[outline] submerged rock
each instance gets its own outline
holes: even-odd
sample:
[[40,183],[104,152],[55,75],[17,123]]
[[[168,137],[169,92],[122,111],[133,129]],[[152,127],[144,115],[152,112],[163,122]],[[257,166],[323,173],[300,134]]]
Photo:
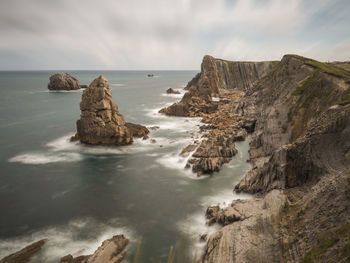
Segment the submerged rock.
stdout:
[[169,94],[180,94],[180,92],[171,88],[170,88],[166,90],[166,93]]
[[125,249],[129,242],[129,240],[122,235],[117,235],[109,239],[105,240],[99,248],[92,255],[88,255],[80,256],[74,258],[72,255],[68,255],[62,258],[60,262],[63,263],[121,263],[126,256],[126,252]]
[[92,82],[88,88],[84,90],[81,103],[80,102],[81,118],[77,122],[77,134],[71,139],[79,140],[83,143],[97,145],[125,145],[133,143],[133,136],[138,136],[143,137],[148,133],[148,129],[143,126],[125,122],[124,117],[119,113],[117,105],[112,100],[112,94],[107,79],[101,75]]
[[81,88],[83,88],[84,85],[80,86],[79,81],[68,73],[56,73],[50,77],[50,81],[48,85],[48,89],[51,90],[77,90]]
[[23,263],[30,262],[30,261],[34,255],[38,253],[46,243],[48,241],[47,239],[43,239],[43,240],[38,241],[29,245],[21,250],[3,258],[0,262],[1,263]]

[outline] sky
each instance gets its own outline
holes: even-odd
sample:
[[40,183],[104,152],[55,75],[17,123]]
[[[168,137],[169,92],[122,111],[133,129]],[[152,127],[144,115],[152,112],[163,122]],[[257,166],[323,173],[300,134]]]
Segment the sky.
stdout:
[[0,0],[0,70],[119,70],[198,70],[204,55],[208,54],[221,59],[247,61],[280,60],[284,54],[297,54],[323,61],[350,60],[350,0],[97,0]]

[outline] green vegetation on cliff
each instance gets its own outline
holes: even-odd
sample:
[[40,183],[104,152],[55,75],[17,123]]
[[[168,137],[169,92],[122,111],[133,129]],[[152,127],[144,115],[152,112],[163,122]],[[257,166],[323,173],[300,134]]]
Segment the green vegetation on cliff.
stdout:
[[305,90],[313,85],[318,78],[319,74],[319,70],[315,70],[305,81],[303,81],[302,85],[299,86],[293,93],[293,95],[301,95]]
[[334,64],[324,63],[311,59],[297,55],[293,55],[285,55],[288,56],[293,57],[301,60],[307,65],[308,65],[320,70],[320,71],[334,76],[343,78],[350,79],[350,72],[338,66],[338,67]]
[[318,244],[309,251],[305,256],[302,262],[307,263],[319,262],[322,255],[323,255],[331,248],[337,243],[344,239],[346,243],[344,247],[339,251],[344,259],[350,259],[350,223],[345,224],[335,231],[329,231],[321,235],[318,240]]

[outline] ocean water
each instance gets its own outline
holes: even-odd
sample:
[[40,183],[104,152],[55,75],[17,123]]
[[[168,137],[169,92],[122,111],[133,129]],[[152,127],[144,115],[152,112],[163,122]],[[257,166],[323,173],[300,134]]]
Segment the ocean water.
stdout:
[[[80,113],[79,107],[82,91],[62,92],[51,92],[47,90],[48,78],[55,72],[44,71],[40,72],[0,72],[0,258],[16,251],[31,243],[43,238],[50,239],[43,250],[34,258],[33,262],[59,262],[60,258],[68,254],[77,255],[93,253],[102,241],[117,234],[123,234],[130,239],[127,262],[167,262],[170,247],[174,246],[176,262],[191,262],[200,256],[204,243],[199,242],[199,235],[216,231],[218,226],[206,227],[204,215],[207,205],[228,204],[234,199],[250,198],[246,195],[238,195],[231,192],[234,186],[250,168],[248,162],[248,142],[237,143],[238,155],[218,173],[200,178],[184,168],[187,159],[178,156],[182,148],[199,136],[200,119],[194,118],[169,117],[159,114],[158,110],[180,99],[186,84],[197,72],[191,71],[167,71],[151,72],[156,76],[148,79],[145,71],[87,71],[69,72],[80,80],[81,84],[88,84],[102,73],[109,80],[114,100],[127,121],[150,126],[159,126],[158,130],[151,131],[150,137],[157,143],[136,139],[133,145],[122,147],[95,147],[82,145],[77,142],[69,142],[69,138],[75,133],[75,125]],[[167,95],[165,91],[170,87],[181,91],[181,95]]]

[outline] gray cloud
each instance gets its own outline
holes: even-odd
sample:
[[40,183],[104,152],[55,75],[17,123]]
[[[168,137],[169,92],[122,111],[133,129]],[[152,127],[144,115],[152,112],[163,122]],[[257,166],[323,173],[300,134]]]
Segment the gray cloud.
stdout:
[[[278,59],[285,53],[297,52],[304,55],[314,56],[320,59],[344,59],[348,58],[349,32],[348,25],[350,20],[342,12],[334,13],[335,8],[343,5],[349,7],[348,1],[344,0],[333,1],[320,0],[316,6],[309,0],[268,0],[264,1],[254,0],[238,0],[229,3],[225,0],[212,1],[208,0],[148,0],[144,1],[130,0],[107,0],[95,1],[91,0],[79,1],[58,0],[54,1],[42,0],[1,0],[0,5],[0,69],[139,69],[198,69],[203,55],[207,53],[230,59],[246,59],[251,60]],[[333,24],[338,27],[337,39],[312,39],[311,35],[315,27],[331,28]],[[322,14],[323,21],[318,15]]]

